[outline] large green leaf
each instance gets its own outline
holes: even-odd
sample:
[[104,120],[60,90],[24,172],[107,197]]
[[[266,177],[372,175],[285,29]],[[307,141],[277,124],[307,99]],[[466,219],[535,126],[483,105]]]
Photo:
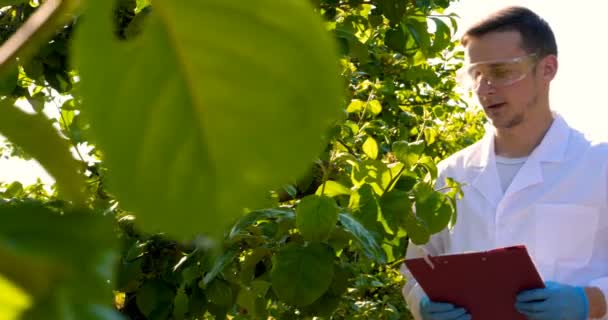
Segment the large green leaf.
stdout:
[[342,117],[341,88],[334,44],[307,1],[244,1],[236,0],[174,1],[154,1],[154,9],[148,18],[142,34],[133,43],[120,43],[112,37],[111,1],[90,1],[75,41],[77,64],[82,76],[82,91],[86,106],[82,113],[89,118],[96,143],[104,153],[110,187],[124,207],[136,212],[145,229],[155,231],[161,230],[183,238],[202,231],[218,235],[227,224],[243,213],[244,208],[258,208],[267,190],[275,189],[303,173],[326,144],[322,136],[331,124]]
[[289,304],[296,306],[305,306],[311,304],[325,293],[331,284],[334,273],[334,268],[333,264],[334,256],[331,250],[327,245],[320,243],[312,243],[307,246],[303,246],[294,243],[286,246],[273,258],[273,267],[271,271],[271,275],[272,289],[280,299]]
[[338,220],[339,209],[335,201],[331,198],[326,196],[310,195],[301,200],[296,210],[296,225],[305,240],[310,241],[326,241],[331,232],[335,227]]
[[365,255],[372,260],[381,263],[386,263],[386,258],[385,253],[370,232],[360,223],[356,219],[350,215],[345,213],[339,213],[339,220],[342,225],[344,229],[351,233],[361,246]]
[[24,113],[12,105],[10,98],[0,102],[0,133],[6,137],[13,143],[20,146],[24,151],[33,157],[55,178],[59,190],[69,199],[79,204],[84,203],[83,191],[84,187],[84,175],[79,174],[79,163],[73,158],[68,141],[62,138],[49,119],[42,115],[38,114],[33,115]]
[[[34,298],[34,305],[24,313],[23,319],[66,319],[70,314],[79,319],[116,319],[116,313],[110,308],[111,286],[106,282],[111,279],[116,245],[112,218],[89,212],[77,212],[67,211],[62,214],[46,208],[39,203],[18,203],[0,204],[0,216],[3,221],[0,225],[0,273]],[[1,306],[6,301],[0,301]]]

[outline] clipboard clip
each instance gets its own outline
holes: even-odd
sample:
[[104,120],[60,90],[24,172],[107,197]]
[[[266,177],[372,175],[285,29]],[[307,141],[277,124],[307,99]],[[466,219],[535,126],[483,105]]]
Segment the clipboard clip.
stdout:
[[435,269],[435,266],[431,260],[431,256],[425,248],[420,246],[417,246],[417,247],[422,254],[424,260],[429,267],[433,270]]

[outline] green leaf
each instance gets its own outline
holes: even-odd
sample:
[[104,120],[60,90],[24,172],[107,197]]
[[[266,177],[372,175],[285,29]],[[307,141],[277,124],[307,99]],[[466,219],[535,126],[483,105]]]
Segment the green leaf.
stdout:
[[268,318],[267,314],[266,305],[266,299],[263,299],[271,285],[269,282],[260,280],[253,280],[250,287],[243,287],[239,292],[237,298],[237,304],[246,309],[248,314],[252,315],[256,319],[264,319]]
[[361,162],[354,166],[351,175],[352,184],[357,188],[366,183],[371,186],[376,194],[381,195],[391,182],[391,173],[386,164],[379,160],[368,159]]
[[221,279],[216,279],[208,285],[206,292],[206,295],[211,303],[215,304],[219,306],[229,307],[234,303],[233,294],[232,290],[229,284],[225,281]]
[[258,247],[253,249],[251,253],[247,255],[241,265],[239,275],[239,279],[243,284],[248,285],[253,281],[255,277],[256,265],[260,262],[265,258],[271,254],[271,251],[267,248],[262,247]]
[[[17,86],[18,77],[19,73],[18,67],[15,63],[9,67],[11,69],[6,70],[4,73],[0,75],[0,96],[7,96],[11,95],[14,90]],[[0,3],[0,7],[3,7],[2,3]]]
[[32,299],[28,294],[0,274],[0,319],[7,320],[14,320],[21,319],[20,314],[32,305]]
[[384,15],[389,19],[392,24],[398,24],[402,19],[405,13],[406,9],[406,1],[398,0],[380,0],[376,3]]
[[365,255],[370,259],[374,261],[382,264],[386,262],[386,257],[384,252],[381,247],[369,231],[359,222],[355,218],[348,214],[344,213],[339,213],[339,220],[344,229],[353,235],[362,248]]
[[233,238],[240,234],[246,232],[246,229],[259,220],[270,219],[284,219],[291,220],[295,219],[295,214],[293,210],[289,209],[264,209],[262,210],[257,210],[249,213],[240,219],[231,229],[229,234],[229,238]]
[[358,99],[352,99],[346,110],[349,113],[357,113],[363,111],[364,107],[364,102]]
[[400,24],[399,26],[390,29],[386,31],[385,38],[385,42],[388,47],[393,50],[400,53],[405,53],[407,37]]
[[397,234],[399,228],[404,226],[405,215],[412,215],[412,204],[409,198],[409,192],[394,189],[384,194],[380,199],[380,204],[382,211],[382,216],[385,221],[384,227],[390,230],[390,234]]
[[428,145],[431,145],[436,142],[436,137],[437,139],[438,134],[437,130],[435,128],[427,127],[423,131],[425,139]]
[[312,243],[307,246],[303,246],[293,243],[282,248],[280,252],[273,258],[273,267],[271,273],[271,278],[272,288],[276,295],[284,302],[294,306],[300,307],[308,305],[312,303],[326,292],[332,281],[334,270],[333,262],[334,258],[331,248],[321,243]]
[[0,215],[2,219],[0,226],[0,274],[26,292],[34,298],[34,305],[23,314],[23,319],[64,319],[66,315],[71,313],[78,319],[115,319],[116,312],[103,308],[110,305],[111,289],[106,280],[113,278],[112,272],[115,258],[117,245],[113,227],[113,218],[85,211],[67,211],[60,213],[46,208],[36,202],[0,204],[0,205]]
[[162,310],[172,305],[175,297],[170,286],[162,280],[151,280],[144,283],[137,292],[136,297],[136,303],[138,308],[142,314],[149,318],[152,314],[164,312]]
[[436,191],[428,184],[421,182],[414,187],[416,215],[424,221],[428,229],[431,234],[438,233],[446,227],[452,217],[453,210],[452,203],[448,197],[444,194]]
[[438,170],[434,161],[430,156],[425,155],[419,159],[418,164],[423,166],[427,171],[428,172],[430,177],[433,181],[437,178],[438,172]]
[[433,114],[438,118],[442,118],[445,114],[446,113],[444,108],[441,106],[435,106],[433,109]]
[[32,156],[55,178],[58,188],[68,199],[73,201],[77,204],[84,204],[84,197],[83,192],[85,185],[84,175],[79,174],[79,163],[73,158],[68,141],[62,138],[52,125],[51,121],[44,116],[39,114],[33,115],[27,114],[14,107],[8,99],[0,102],[0,133],[6,137],[13,143],[20,146],[26,153]]
[[224,270],[225,267],[233,261],[238,255],[238,251],[234,249],[230,249],[232,250],[227,250],[221,255],[216,259],[211,269],[204,277],[201,281],[200,286],[202,289],[206,288],[209,283],[216,278],[217,275]]
[[425,141],[419,140],[415,142],[399,141],[392,143],[392,149],[394,153],[396,158],[407,166],[411,167],[416,164],[421,157],[424,151],[425,147]]
[[328,180],[323,185],[319,186],[316,192],[314,193],[317,195],[324,195],[326,196],[333,197],[341,195],[350,195],[352,191],[350,189],[336,181]]
[[296,209],[296,225],[305,240],[310,241],[326,241],[336,224],[338,219],[339,209],[337,205],[333,199],[326,196],[311,195],[302,199],[299,203]]
[[425,55],[430,47],[430,39],[428,31],[428,27],[426,21],[426,19],[422,21],[414,19],[409,19],[405,25],[412,37],[415,41],[419,49],[419,52],[423,54],[423,59],[426,59]]
[[[77,65],[82,79],[82,93],[87,106],[82,113],[91,121],[91,131],[99,148],[103,150],[108,171],[108,185],[124,208],[135,212],[144,230],[163,231],[183,239],[204,231],[219,236],[227,225],[242,213],[244,208],[259,208],[265,193],[286,183],[303,173],[325,145],[322,135],[331,124],[343,116],[341,101],[342,88],[334,43],[307,2],[262,0],[254,2],[235,0],[209,0],[185,4],[180,1],[160,1],[155,3],[142,34],[133,42],[120,42],[113,38],[114,27],[110,18],[112,1],[90,1],[84,12],[88,19],[83,20],[74,43]],[[99,63],[99,54],[104,54],[104,64]]]
[[22,194],[23,190],[23,186],[20,182],[16,181],[14,181],[9,185],[3,193],[4,198],[14,198],[18,197]]
[[175,294],[173,305],[174,305],[172,319],[176,320],[180,320],[184,319],[188,311],[188,307],[189,299],[184,287],[183,286],[178,289],[176,296]]
[[415,215],[411,214],[412,215],[406,215],[404,221],[406,231],[409,238],[413,243],[417,245],[421,245],[426,244],[429,240],[431,235],[426,225],[422,220],[417,218]]
[[364,143],[362,147],[363,150],[366,155],[370,158],[375,160],[378,156],[378,145],[376,141],[373,137],[368,137]]
[[436,29],[434,33],[434,38],[432,47],[432,51],[439,52],[447,48],[451,42],[452,33],[450,29],[445,22],[444,22],[439,18],[435,17],[431,17],[435,24],[436,25]]
[[380,239],[383,229],[380,222],[381,218],[381,210],[377,195],[373,190],[371,185],[365,184],[355,192],[353,192],[349,200],[349,207],[357,218],[363,225],[367,229],[376,237]]
[[371,100],[368,105],[367,107],[368,109],[374,116],[380,114],[382,111],[382,107],[381,103],[377,100]]

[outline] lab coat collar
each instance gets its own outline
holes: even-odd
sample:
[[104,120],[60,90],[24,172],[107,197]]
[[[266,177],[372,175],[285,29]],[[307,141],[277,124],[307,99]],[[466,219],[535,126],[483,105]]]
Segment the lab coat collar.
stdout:
[[[554,112],[554,121],[541,142],[532,152],[507,190],[506,194],[514,193],[530,186],[538,184],[543,182],[541,162],[560,162],[564,159],[570,133],[570,128],[563,118]],[[496,165],[494,147],[494,131],[490,128],[480,142],[479,148],[475,148],[466,162],[469,167],[478,169],[478,175],[473,179],[472,184],[490,203],[497,204],[503,197],[503,192],[500,183]]]

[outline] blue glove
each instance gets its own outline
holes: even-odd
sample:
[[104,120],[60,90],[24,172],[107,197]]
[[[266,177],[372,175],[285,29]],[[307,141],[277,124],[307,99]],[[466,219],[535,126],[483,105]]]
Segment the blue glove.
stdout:
[[471,320],[471,317],[464,308],[458,308],[452,304],[446,303],[432,302],[429,298],[425,296],[420,302],[420,309],[423,320]]
[[588,318],[588,301],[583,288],[552,282],[546,282],[546,288],[523,291],[517,295],[515,307],[521,313],[531,320],[558,320],[562,319],[575,320],[584,320]]

